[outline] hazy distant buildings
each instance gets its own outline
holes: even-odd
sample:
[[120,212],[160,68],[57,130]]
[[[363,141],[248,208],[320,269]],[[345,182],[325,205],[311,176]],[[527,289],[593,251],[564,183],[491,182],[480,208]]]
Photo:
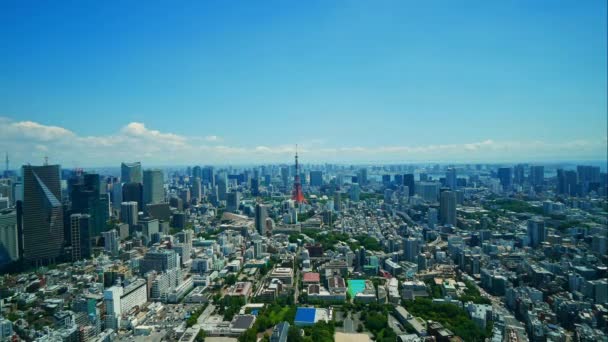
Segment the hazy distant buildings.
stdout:
[[121,183],[142,183],[142,170],[140,162],[126,163],[123,162],[121,165]]
[[530,167],[529,176],[529,181],[531,185],[536,186],[542,186],[544,182],[544,166],[536,165],[537,166],[532,166]]
[[226,211],[231,212],[235,212],[239,209],[241,193],[237,191],[233,191],[227,194],[226,205]]
[[509,167],[502,167],[498,169],[498,177],[503,188],[503,190],[507,190],[511,189],[513,184],[512,169]]
[[61,202],[60,165],[52,165],[36,166],[24,165],[22,171],[24,187],[23,200],[23,253],[25,260],[39,264],[53,262],[61,253],[64,240],[63,217],[63,208]]

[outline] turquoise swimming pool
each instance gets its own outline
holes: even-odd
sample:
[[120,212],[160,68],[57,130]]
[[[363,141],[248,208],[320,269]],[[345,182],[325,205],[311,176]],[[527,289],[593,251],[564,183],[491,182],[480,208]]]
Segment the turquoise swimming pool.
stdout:
[[348,283],[348,290],[351,297],[352,298],[354,298],[356,294],[363,292],[365,288],[365,280],[361,279],[351,279],[347,281]]

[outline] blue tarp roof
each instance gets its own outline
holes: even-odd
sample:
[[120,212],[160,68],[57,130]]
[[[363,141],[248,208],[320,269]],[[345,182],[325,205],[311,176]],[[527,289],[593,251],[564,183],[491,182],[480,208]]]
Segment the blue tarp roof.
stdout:
[[302,307],[297,309],[295,318],[294,322],[299,322],[314,323],[316,310],[315,308],[306,308]]

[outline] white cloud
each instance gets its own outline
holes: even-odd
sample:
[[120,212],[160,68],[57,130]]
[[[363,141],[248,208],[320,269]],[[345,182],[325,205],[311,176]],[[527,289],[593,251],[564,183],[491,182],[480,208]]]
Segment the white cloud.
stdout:
[[[149,165],[221,164],[261,163],[291,163],[296,144],[273,146],[264,145],[236,146],[225,144],[220,137],[213,135],[190,137],[148,128],[144,123],[133,122],[129,123],[113,134],[102,136],[82,136],[65,128],[45,125],[30,121],[16,121],[0,116],[0,151],[9,153],[13,166],[27,163],[40,164],[47,154],[50,162],[60,163],[65,167],[110,166],[117,165],[122,161],[140,161]],[[599,139],[580,139],[556,142],[536,141],[496,141],[491,139],[453,144],[435,144],[415,146],[331,146],[323,139],[314,139],[297,145],[302,162],[370,163],[378,162],[419,162],[423,161],[446,162],[509,161],[532,161],[578,159],[604,159],[608,141],[603,137]]]

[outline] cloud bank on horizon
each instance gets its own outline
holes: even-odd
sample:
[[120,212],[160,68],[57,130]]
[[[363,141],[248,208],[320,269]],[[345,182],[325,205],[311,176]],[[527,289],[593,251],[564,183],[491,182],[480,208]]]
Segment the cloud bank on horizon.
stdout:
[[188,136],[152,129],[140,122],[130,122],[111,135],[85,136],[64,128],[31,121],[16,121],[0,116],[0,151],[9,153],[13,168],[28,163],[40,165],[47,155],[50,163],[58,163],[66,167],[96,167],[117,165],[122,161],[138,161],[155,166],[210,164],[223,165],[277,163],[291,163],[297,142],[303,163],[327,162],[334,163],[370,163],[447,162],[517,162],[584,160],[605,160],[608,141],[606,137],[583,137],[577,140],[552,142],[544,141],[497,141],[490,139],[474,142],[456,142],[452,144],[444,144],[417,146],[336,146],[324,140],[298,141],[291,145],[270,146],[258,145],[254,140],[248,146],[232,145],[217,135],[197,136]]

